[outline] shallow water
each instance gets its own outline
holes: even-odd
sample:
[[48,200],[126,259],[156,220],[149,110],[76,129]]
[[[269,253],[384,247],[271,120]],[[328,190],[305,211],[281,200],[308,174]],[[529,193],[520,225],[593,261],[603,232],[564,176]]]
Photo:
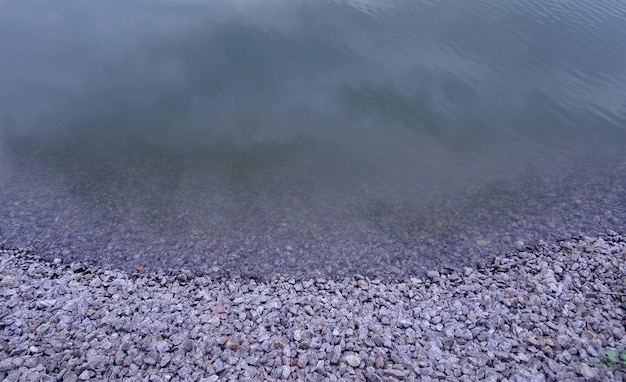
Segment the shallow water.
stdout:
[[485,257],[545,238],[618,229],[626,225],[626,50],[626,6],[620,1],[571,1],[549,4],[539,1],[315,1],[252,0],[224,1],[15,1],[0,1],[0,204],[0,242],[31,247],[46,255],[98,261],[124,267],[185,267],[211,272],[266,275],[271,272],[337,275],[359,272],[401,276],[443,266],[469,265]]

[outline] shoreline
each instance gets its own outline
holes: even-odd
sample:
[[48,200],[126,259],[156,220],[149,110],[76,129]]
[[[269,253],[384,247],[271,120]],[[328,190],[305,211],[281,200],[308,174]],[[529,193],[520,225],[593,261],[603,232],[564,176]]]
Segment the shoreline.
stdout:
[[[626,168],[622,152],[604,152],[567,161],[563,158],[539,169],[519,161],[520,174],[514,171],[501,177],[477,163],[481,176],[477,178],[458,170],[450,182],[422,177],[405,168],[394,170],[411,175],[408,180],[364,183],[365,178],[344,179],[336,174],[328,179],[306,180],[309,163],[285,161],[267,166],[266,171],[249,171],[240,179],[236,161],[216,164],[209,159],[220,153],[195,157],[175,155],[177,171],[159,171],[174,164],[159,157],[143,156],[123,160],[133,147],[117,147],[110,141],[103,160],[87,161],[78,153],[90,154],[89,145],[62,145],[54,149],[26,142],[15,142],[0,165],[0,210],[4,219],[0,231],[0,244],[14,248],[29,247],[50,261],[56,257],[118,268],[133,273],[137,265],[148,270],[187,268],[212,277],[270,277],[273,273],[288,274],[298,278],[313,276],[338,278],[357,274],[388,279],[405,278],[449,265],[459,270],[480,261],[490,262],[495,254],[509,253],[541,241],[553,242],[576,235],[602,236],[606,230],[626,226]],[[133,149],[153,152],[152,146],[143,144]]]
[[539,244],[530,249],[497,258],[487,267],[443,274],[436,272],[402,281],[381,280],[358,276],[338,280],[315,278],[299,280],[277,275],[266,281],[247,279],[217,280],[184,272],[174,275],[157,272],[131,274],[121,271],[56,260],[48,261],[22,250],[0,249],[0,380],[26,380],[67,381],[135,378],[148,381],[216,380],[356,380],[379,381],[408,380],[434,381],[439,380],[626,380],[626,367],[601,367],[604,349],[626,350],[626,236],[611,232],[602,237],[579,237],[552,244]]

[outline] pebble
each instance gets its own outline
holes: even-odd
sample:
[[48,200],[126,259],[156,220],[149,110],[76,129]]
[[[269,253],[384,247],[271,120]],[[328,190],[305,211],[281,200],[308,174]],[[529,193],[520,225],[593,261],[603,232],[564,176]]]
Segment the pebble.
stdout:
[[598,238],[577,237],[551,244],[526,245],[517,252],[498,257],[498,265],[463,269],[461,273],[432,271],[423,276],[414,275],[408,280],[383,280],[362,276],[343,279],[297,279],[279,275],[268,281],[236,279],[216,280],[203,276],[141,272],[130,274],[120,271],[58,261],[48,262],[24,250],[0,249],[0,367],[0,380],[119,380],[131,378],[151,381],[174,380],[234,381],[279,379],[310,380],[556,380],[622,380],[625,374],[617,368],[602,367],[607,346],[619,351],[626,349],[624,296],[607,292],[623,290],[626,259],[626,237],[617,233]]
[[361,361],[361,359],[356,355],[347,355],[346,357],[346,361],[349,365],[353,367],[357,367],[360,365]]
[[376,368],[381,369],[383,368],[385,364],[384,359],[382,356],[378,355],[375,359],[375,364]]
[[431,278],[438,278],[440,277],[440,273],[437,271],[428,271],[427,274],[428,277]]
[[90,373],[88,370],[84,370],[78,377],[78,379],[83,380],[89,380],[91,378]]
[[396,377],[394,378],[402,379],[406,378],[406,373],[401,370],[393,369],[385,369],[384,372],[386,375]]
[[295,331],[294,329],[293,337],[295,341],[301,341],[302,339],[302,331],[300,329],[296,329]]
[[167,342],[163,340],[156,342],[156,349],[159,353],[163,353],[169,351],[170,348]]
[[0,286],[11,286],[14,282],[14,277],[9,276],[4,276],[0,282]]

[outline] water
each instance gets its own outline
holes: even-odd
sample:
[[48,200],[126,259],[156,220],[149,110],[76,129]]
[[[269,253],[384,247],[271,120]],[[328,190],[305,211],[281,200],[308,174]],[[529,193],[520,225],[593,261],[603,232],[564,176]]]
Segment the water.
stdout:
[[538,240],[622,229],[626,224],[626,49],[626,5],[620,0],[587,1],[455,1],[347,0],[337,1],[229,0],[85,1],[0,0],[0,217],[0,240],[9,246],[30,246],[43,255],[92,260],[121,267],[186,268],[229,274],[347,275],[353,273],[404,276],[432,268],[466,265]]

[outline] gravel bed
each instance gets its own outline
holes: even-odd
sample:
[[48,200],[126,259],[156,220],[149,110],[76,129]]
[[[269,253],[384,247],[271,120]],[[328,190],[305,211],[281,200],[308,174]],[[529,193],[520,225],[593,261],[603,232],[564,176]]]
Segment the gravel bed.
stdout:
[[55,259],[49,262],[25,250],[6,249],[0,250],[0,379],[8,381],[145,380],[153,381],[282,380],[355,380],[378,381],[412,380],[561,381],[626,381],[626,368],[600,366],[605,349],[626,350],[626,237],[609,231],[603,237],[577,237],[551,244],[542,243],[495,259],[483,268],[466,268],[459,272],[440,270],[402,281],[383,280],[360,276],[341,279],[305,278],[298,280],[276,274],[267,280],[213,278],[184,270],[173,273],[139,271],[132,273]]
[[626,163],[622,148],[592,154],[576,151],[576,158],[556,153],[518,155],[510,152],[456,159],[447,169],[418,167],[433,162],[450,163],[449,153],[425,154],[427,160],[411,157],[423,151],[408,153],[405,167],[376,167],[387,163],[381,158],[367,162],[360,156],[352,169],[347,161],[330,157],[323,163],[317,147],[270,147],[234,153],[228,148],[188,151],[165,147],[161,150],[143,141],[95,135],[94,142],[86,138],[49,143],[8,142],[0,156],[0,243],[11,248],[30,248],[49,261],[57,257],[130,271],[139,266],[153,271],[189,268],[217,277],[268,277],[273,273],[288,274],[294,278],[323,277],[336,279],[358,275],[390,279],[403,279],[445,266],[461,269],[542,240],[553,242],[576,235],[596,236],[616,227],[626,227]]

